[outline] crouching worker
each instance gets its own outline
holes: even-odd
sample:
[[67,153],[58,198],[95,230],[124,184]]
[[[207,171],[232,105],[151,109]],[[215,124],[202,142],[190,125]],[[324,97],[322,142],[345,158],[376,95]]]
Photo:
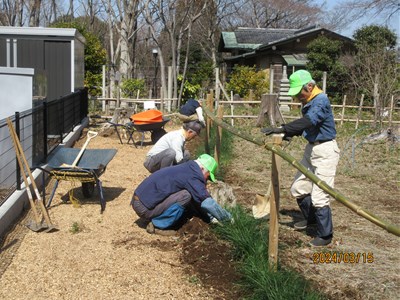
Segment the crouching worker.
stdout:
[[203,111],[201,105],[201,101],[194,99],[190,98],[183,106],[182,105],[179,112],[178,117],[181,121],[185,122],[197,120],[205,127],[205,120],[203,115]]
[[197,121],[189,121],[191,122],[184,123],[181,129],[176,130],[169,132],[161,137],[150,150],[147,155],[143,166],[151,173],[163,168],[185,162],[190,159],[190,155],[189,151],[185,150],[185,143],[193,139],[201,133],[202,125]]
[[206,188],[206,183],[208,178],[215,182],[215,171],[217,167],[216,161],[209,154],[203,154],[196,160],[192,160],[179,165],[161,169],[148,177],[135,189],[131,202],[132,207],[138,216],[149,222],[146,229],[150,233],[156,233],[163,234],[163,230],[167,230],[175,227],[180,223],[185,212],[192,205],[199,207],[202,213],[206,214],[211,222],[231,220],[232,218],[229,212],[222,208],[210,195]]

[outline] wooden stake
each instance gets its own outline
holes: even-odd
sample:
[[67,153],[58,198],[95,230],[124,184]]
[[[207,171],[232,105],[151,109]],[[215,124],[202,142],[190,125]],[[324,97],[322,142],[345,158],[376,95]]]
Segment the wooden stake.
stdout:
[[355,129],[358,129],[359,120],[361,120],[361,112],[363,104],[364,97],[364,93],[363,95],[362,93],[360,103],[358,110],[358,112],[357,116]]
[[[220,150],[221,146],[222,134],[222,128],[219,126],[217,126],[216,135],[215,146],[214,153],[214,157],[218,164],[220,161],[220,155],[221,151]],[[217,110],[217,118],[221,120],[222,122],[224,109],[223,105],[220,105]]]
[[393,127],[392,126],[392,116],[394,105],[394,96],[392,95],[390,104],[389,117],[389,128]]
[[[280,182],[279,184],[280,179],[281,163],[282,160],[280,156],[273,152],[272,157],[271,179],[272,187],[270,201],[270,215],[269,238],[269,262],[270,268],[276,271],[277,269],[278,258],[279,224],[279,216]],[[274,133],[273,138],[273,147],[281,149],[282,140],[282,136]]]
[[[210,154],[209,138],[210,138],[210,128],[212,123],[209,117],[206,120],[206,128],[205,147],[205,152],[208,154]],[[212,113],[213,109],[213,103],[212,105],[213,96],[212,92],[209,94],[207,94],[206,102],[206,106]]]

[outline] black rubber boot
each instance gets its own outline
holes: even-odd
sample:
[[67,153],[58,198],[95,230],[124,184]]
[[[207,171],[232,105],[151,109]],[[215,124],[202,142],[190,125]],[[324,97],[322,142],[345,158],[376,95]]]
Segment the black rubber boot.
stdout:
[[326,245],[330,244],[333,236],[333,227],[331,209],[328,205],[324,207],[316,209],[315,214],[317,226],[317,237],[310,242],[310,245],[316,247],[326,246]]
[[302,198],[298,198],[297,201],[298,204],[300,209],[301,210],[305,220],[303,221],[298,222],[294,224],[294,228],[297,230],[303,230],[307,228],[307,226],[316,224],[315,213],[315,209],[312,203],[311,195],[308,195]]

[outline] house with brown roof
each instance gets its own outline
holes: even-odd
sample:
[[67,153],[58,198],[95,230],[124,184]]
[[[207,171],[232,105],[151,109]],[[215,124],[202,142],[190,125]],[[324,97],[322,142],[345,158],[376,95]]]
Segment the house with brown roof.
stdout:
[[218,47],[218,51],[222,53],[225,70],[229,74],[235,65],[255,66],[259,70],[274,69],[274,86],[277,88],[282,77],[283,66],[287,67],[288,76],[296,70],[305,68],[307,61],[307,47],[310,42],[321,36],[325,36],[330,39],[339,40],[343,43],[343,51],[346,52],[354,49],[353,40],[345,36],[336,33],[330,30],[315,25],[304,29],[286,29],[264,28],[239,28],[232,32],[222,32]]

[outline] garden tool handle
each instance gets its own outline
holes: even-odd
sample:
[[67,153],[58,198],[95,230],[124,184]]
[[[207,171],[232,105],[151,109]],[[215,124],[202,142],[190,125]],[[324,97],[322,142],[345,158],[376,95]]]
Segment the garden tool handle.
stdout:
[[98,134],[97,132],[93,131],[88,131],[87,135],[87,139],[85,143],[78,154],[71,166],[73,168],[75,168],[84,152],[89,143],[91,139],[95,138]]

